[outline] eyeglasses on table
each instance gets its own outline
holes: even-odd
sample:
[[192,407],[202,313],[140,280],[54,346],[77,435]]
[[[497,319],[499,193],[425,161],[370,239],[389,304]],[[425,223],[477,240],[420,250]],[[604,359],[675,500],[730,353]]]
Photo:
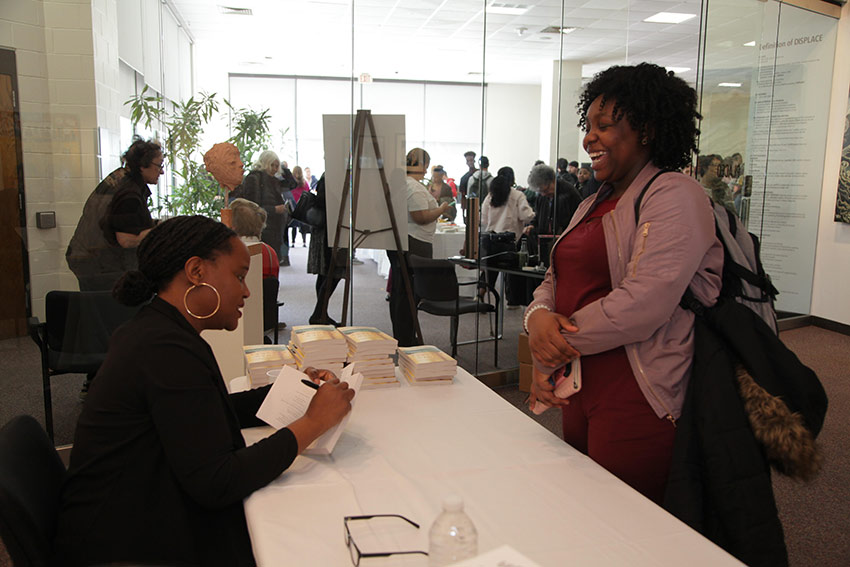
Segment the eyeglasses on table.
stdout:
[[359,567],[361,558],[380,557],[387,557],[393,555],[402,555],[419,554],[427,556],[428,553],[424,551],[403,551],[375,552],[363,553],[351,536],[349,525],[349,521],[366,520],[377,518],[398,518],[408,523],[418,529],[420,528],[419,524],[401,515],[395,514],[375,514],[369,515],[348,516],[344,517],[345,538],[345,542],[349,549],[351,559],[354,567]]

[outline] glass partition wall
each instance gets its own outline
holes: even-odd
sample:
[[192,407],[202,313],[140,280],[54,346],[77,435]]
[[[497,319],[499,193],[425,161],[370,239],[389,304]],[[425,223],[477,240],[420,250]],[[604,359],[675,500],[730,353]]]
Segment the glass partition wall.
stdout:
[[736,212],[761,242],[761,255],[765,269],[780,293],[775,304],[780,316],[809,313],[822,182],[828,107],[838,21],[833,18],[781,2],[710,0],[703,15],[704,54],[699,85],[703,117],[699,147],[702,155],[722,157],[721,179],[728,184]]
[[[353,145],[354,117],[361,108],[390,121],[379,125],[387,135],[379,140],[391,184],[404,172],[404,153],[417,146],[428,151],[431,161],[422,181],[430,183],[433,166],[443,166],[445,181],[456,188],[469,170],[464,152],[475,152],[475,169],[486,156],[494,178],[502,167],[512,167],[517,188],[527,188],[528,173],[537,159],[555,169],[558,157],[586,165],[575,107],[582,83],[609,65],[654,62],[676,72],[697,88],[701,103],[701,153],[719,155],[724,168],[719,172],[748,227],[763,240],[762,257],[780,292],[778,309],[803,315],[809,312],[826,124],[837,20],[775,0],[593,1],[543,0],[533,3],[505,3],[488,0],[341,0],[280,2],[245,20],[243,15],[213,15],[194,1],[159,2],[135,0],[120,7],[143,6],[143,21],[153,26],[131,53],[121,43],[113,75],[96,77],[100,84],[111,81],[122,102],[147,86],[149,95],[163,95],[167,109],[203,91],[228,99],[235,108],[269,109],[269,144],[290,167],[309,167],[317,179],[329,169],[329,149],[334,149],[334,193],[341,195]],[[21,114],[24,137],[34,132],[51,131],[63,137],[50,167],[35,159],[23,164],[26,205],[33,210],[56,209],[60,229],[28,229],[28,311],[43,319],[45,294],[52,289],[76,289],[76,282],[63,257],[82,205],[102,175],[115,167],[132,134],[165,136],[164,124],[133,124],[128,107],[118,104],[116,124],[101,122],[101,102],[78,113],[70,103],[52,131],[39,129],[36,111]],[[458,348],[458,363],[479,376],[495,370],[492,335],[499,335],[499,370],[514,368],[523,309],[506,308],[497,327],[493,315],[461,315],[458,340],[475,342]],[[358,248],[350,280],[348,321],[392,331],[385,285],[389,262],[384,248]],[[460,283],[482,279],[481,258],[465,248],[466,215],[452,189],[458,212],[453,224],[443,223],[434,244],[434,257],[468,256],[473,268],[455,268]],[[448,319],[420,313],[424,342],[450,352]],[[234,119],[222,103],[219,115],[203,127],[203,148],[233,135]],[[76,124],[86,128],[92,158],[74,161],[66,132]],[[179,182],[177,158],[168,160],[153,202],[158,207]],[[150,49],[169,45],[177,28],[180,81],[173,81],[174,66],[160,66],[164,54],[144,55]],[[331,297],[330,315],[340,318],[344,296],[341,285]],[[358,210],[379,211],[382,193],[369,193]],[[659,11],[685,14],[679,23],[657,23]],[[368,152],[363,163],[375,176],[378,162]],[[289,285],[285,272],[283,285],[313,286],[313,275]],[[461,286],[461,294],[475,298],[477,285]],[[401,219],[406,225],[406,194],[400,193]],[[328,123],[326,116],[347,117],[348,124]],[[40,190],[52,178],[55,191]],[[391,129],[401,124],[403,136]],[[363,186],[376,187],[374,177]],[[505,291],[499,278],[495,290]]]

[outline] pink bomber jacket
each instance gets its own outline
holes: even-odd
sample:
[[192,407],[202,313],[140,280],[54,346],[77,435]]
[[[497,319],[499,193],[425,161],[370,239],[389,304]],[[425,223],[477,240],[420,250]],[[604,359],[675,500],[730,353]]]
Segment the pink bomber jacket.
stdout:
[[[703,188],[693,179],[677,172],[664,173],[653,182],[641,201],[638,225],[635,220],[634,207],[636,199],[647,182],[659,169],[650,162],[641,171],[622,196],[614,209],[601,217],[611,278],[612,293],[570,314],[579,331],[565,334],[566,339],[583,355],[598,353],[623,346],[641,391],[658,416],[674,421],[680,416],[693,356],[693,313],[680,307],[679,301],[687,286],[705,306],[715,304],[720,289],[723,260],[722,245],[716,237],[712,208]],[[568,280],[569,274],[556,274],[552,263],[527,310],[541,304],[556,312],[555,290],[559,277]],[[572,230],[596,205],[610,194],[611,186],[603,185],[597,194],[584,200],[559,240]],[[549,374],[556,369],[545,367],[535,360],[535,367]]]

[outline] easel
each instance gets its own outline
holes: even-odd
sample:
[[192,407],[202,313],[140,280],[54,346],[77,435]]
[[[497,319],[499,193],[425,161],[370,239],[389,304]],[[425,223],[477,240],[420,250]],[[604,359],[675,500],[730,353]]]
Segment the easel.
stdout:
[[[351,253],[346,258],[346,272],[341,323],[347,323],[349,296],[351,289],[351,258],[356,248],[371,235],[392,230],[401,268],[401,274],[394,274],[393,277],[402,276],[412,316],[416,338],[421,342],[422,336],[416,312],[411,283],[390,195],[389,187],[377,138],[375,126],[370,110],[359,109],[357,112],[353,134],[353,159],[346,171],[333,246],[327,277],[333,277],[342,227],[352,231],[351,226],[345,226],[343,216],[349,193],[352,165],[354,169],[354,180],[351,186],[352,195],[351,214],[354,235],[352,239]],[[356,227],[361,169],[360,165],[364,147],[365,130],[368,125],[391,226],[377,230],[361,230]],[[325,286],[323,301],[324,312],[326,312],[330,296],[330,286]]]

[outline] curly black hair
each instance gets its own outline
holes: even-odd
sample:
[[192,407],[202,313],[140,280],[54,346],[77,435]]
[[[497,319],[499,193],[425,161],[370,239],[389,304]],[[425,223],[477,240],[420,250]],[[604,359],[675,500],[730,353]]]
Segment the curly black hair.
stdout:
[[150,166],[154,159],[159,155],[163,153],[161,145],[153,140],[145,140],[135,136],[133,143],[121,157],[123,165],[130,171],[131,175],[138,177],[141,176],[141,169]]
[[591,104],[600,96],[602,106],[610,101],[614,104],[613,115],[616,120],[625,115],[630,125],[641,135],[649,138],[650,159],[658,167],[664,169],[679,169],[691,163],[693,154],[698,153],[697,138],[700,132],[696,124],[702,117],[697,110],[697,96],[695,90],[682,79],[661,67],[650,63],[643,63],[633,66],[613,66],[596,74],[582,91],[577,107],[580,117],[578,125],[583,131],[587,129],[587,113]]

